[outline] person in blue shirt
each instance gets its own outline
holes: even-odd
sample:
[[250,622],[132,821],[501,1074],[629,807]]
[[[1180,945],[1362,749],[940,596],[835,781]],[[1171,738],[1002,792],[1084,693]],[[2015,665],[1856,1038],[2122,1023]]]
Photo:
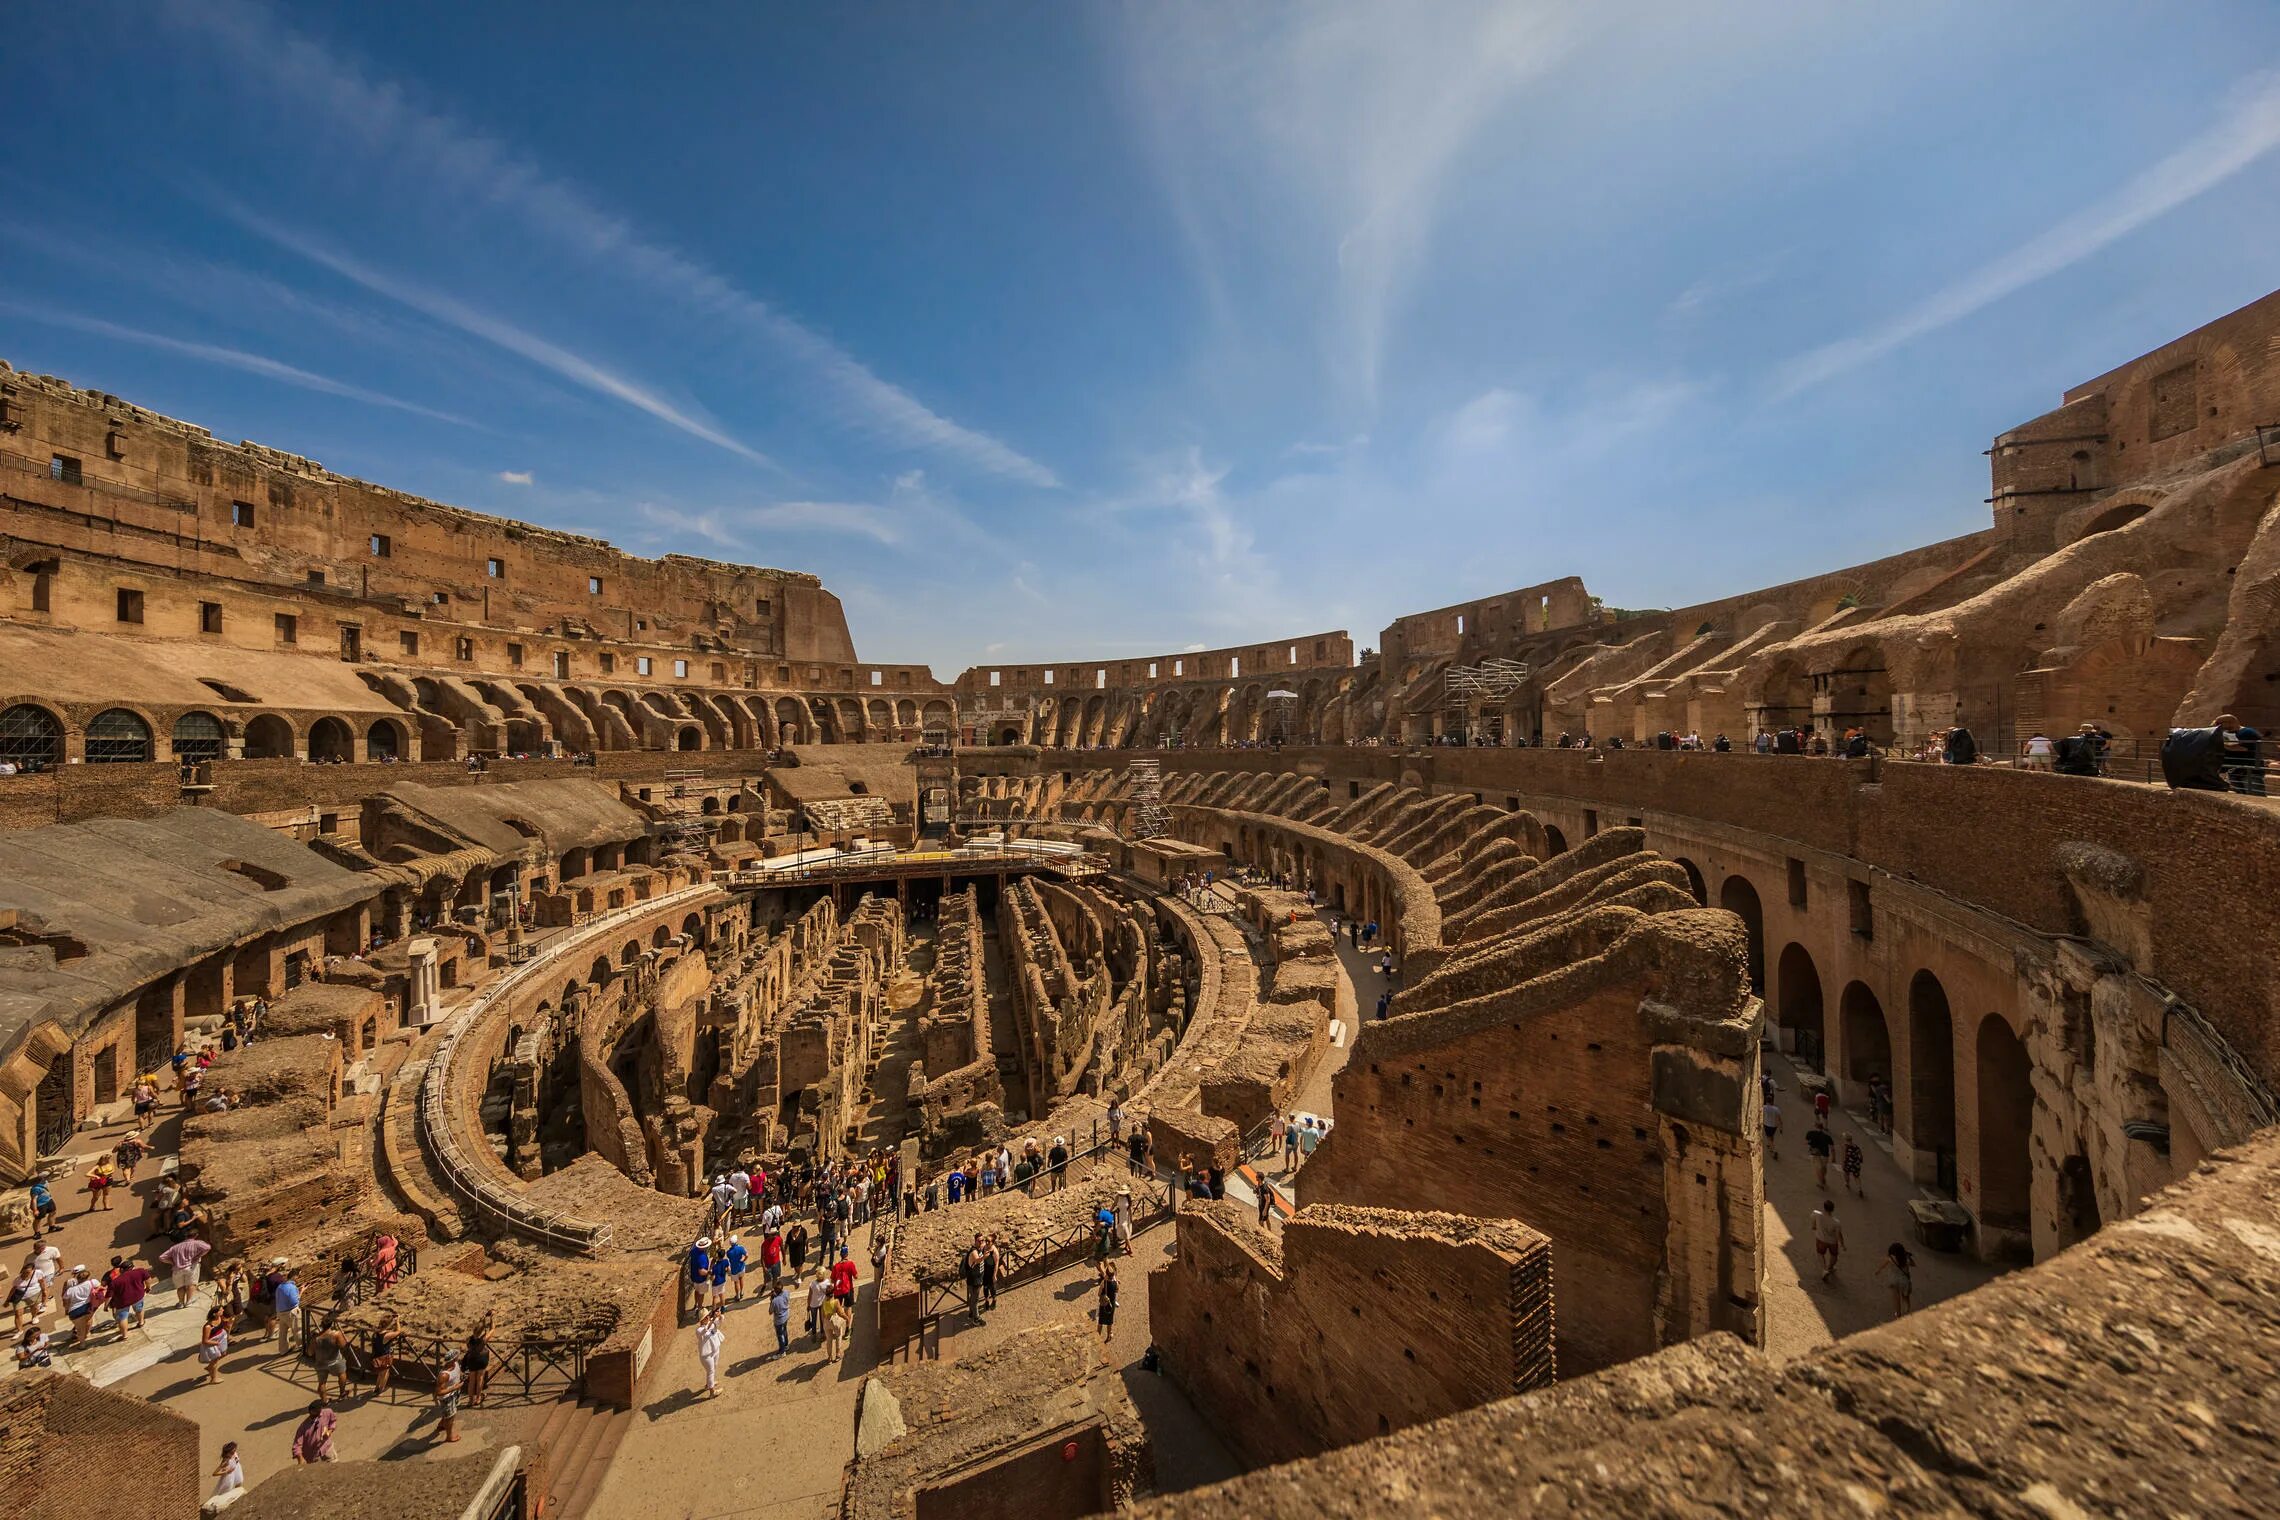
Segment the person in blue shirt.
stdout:
[[687,1269],[693,1297],[701,1300],[710,1286],[712,1268],[710,1250],[712,1243],[710,1236],[699,1238],[691,1248],[687,1257]]
[[734,1298],[741,1300],[744,1289],[744,1278],[748,1256],[746,1249],[741,1244],[738,1236],[732,1234],[726,1256],[727,1269],[734,1285]]
[[298,1315],[301,1293],[292,1269],[280,1266],[280,1273],[272,1294],[272,1320],[279,1328],[280,1350],[289,1352],[297,1345]]
[[713,1306],[717,1308],[722,1306],[726,1296],[727,1283],[730,1272],[730,1263],[728,1253],[724,1251],[712,1258],[710,1269],[710,1286]]
[[30,1196],[34,1211],[33,1234],[35,1240],[41,1239],[48,1227],[56,1222],[58,1215],[58,1207],[45,1181],[35,1177],[30,1184]]
[[955,1169],[947,1176],[947,1186],[949,1202],[954,1205],[962,1201],[965,1187],[965,1177],[962,1169]]
[[778,1355],[787,1354],[790,1348],[790,1337],[788,1327],[790,1312],[790,1300],[788,1287],[780,1281],[770,1299],[770,1310],[777,1340]]

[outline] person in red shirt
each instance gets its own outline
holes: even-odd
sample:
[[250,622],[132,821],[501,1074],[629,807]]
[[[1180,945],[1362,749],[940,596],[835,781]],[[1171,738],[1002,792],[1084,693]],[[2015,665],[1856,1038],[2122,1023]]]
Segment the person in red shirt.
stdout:
[[784,1252],[782,1237],[772,1231],[764,1237],[761,1252],[761,1258],[767,1287],[772,1292],[780,1277]]
[[852,1308],[854,1300],[857,1275],[857,1267],[845,1254],[830,1268],[834,1295]]
[[102,1280],[106,1291],[106,1301],[122,1339],[130,1328],[143,1328],[144,1303],[152,1273],[138,1264],[129,1264],[121,1255],[111,1258],[111,1267]]

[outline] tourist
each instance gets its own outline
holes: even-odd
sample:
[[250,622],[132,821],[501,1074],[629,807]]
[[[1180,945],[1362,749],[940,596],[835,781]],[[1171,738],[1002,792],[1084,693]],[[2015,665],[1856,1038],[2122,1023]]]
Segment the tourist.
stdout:
[[114,1150],[115,1171],[114,1178],[116,1184],[132,1185],[136,1169],[146,1153],[146,1148],[138,1133],[131,1132],[121,1138]]
[[395,1282],[399,1244],[391,1233],[383,1229],[375,1235],[371,1260],[371,1267],[376,1292],[383,1292]]
[[771,1232],[762,1237],[761,1258],[764,1279],[767,1286],[772,1289],[783,1274],[785,1251],[784,1238],[779,1234]]
[[465,1385],[459,1352],[449,1353],[435,1379],[433,1396],[438,1412],[437,1437],[446,1442],[456,1442],[460,1440],[457,1424],[461,1398]]
[[102,1156],[94,1164],[86,1177],[86,1188],[91,1198],[89,1212],[110,1210],[112,1206],[108,1197],[114,1178],[114,1162],[110,1156]]
[[32,1228],[34,1240],[40,1239],[48,1229],[55,1226],[59,1219],[59,1208],[44,1178],[34,1177],[27,1186],[33,1211]]
[[706,1235],[698,1238],[687,1253],[686,1268],[691,1303],[701,1305],[710,1288],[712,1236]]
[[729,1251],[725,1248],[712,1256],[710,1263],[710,1300],[714,1307],[720,1307],[725,1302],[730,1271]]
[[233,1440],[225,1443],[221,1450],[219,1463],[212,1475],[218,1480],[210,1499],[222,1500],[244,1488],[245,1479],[240,1452],[239,1443]]
[[826,1300],[823,1312],[823,1352],[825,1360],[837,1362],[843,1358],[844,1348],[851,1334],[852,1316],[847,1305],[834,1297]]
[[1284,1127],[1283,1150],[1283,1169],[1286,1175],[1296,1171],[1302,1132],[1304,1127],[1296,1114],[1292,1114]]
[[1131,1170],[1138,1175],[1152,1175],[1153,1169],[1152,1159],[1153,1145],[1152,1139],[1144,1126],[1136,1126],[1127,1141],[1127,1149]]
[[177,1296],[177,1307],[187,1307],[197,1288],[203,1259],[212,1249],[206,1241],[191,1237],[176,1242],[159,1254],[159,1260],[169,1268],[171,1285]]
[[1110,1345],[1112,1341],[1119,1289],[1114,1262],[1104,1263],[1099,1282],[1097,1306],[1095,1316],[1102,1342],[1104,1366],[1111,1363]]
[[143,1329],[147,1288],[152,1276],[148,1269],[128,1262],[124,1256],[114,1255],[103,1281],[107,1302],[123,1340],[129,1328]]
[[1837,1207],[1833,1199],[1825,1198],[1821,1208],[1810,1215],[1811,1230],[1817,1256],[1823,1264],[1821,1279],[1824,1283],[1833,1282],[1843,1243],[1843,1229],[1837,1214]]
[[696,1333],[697,1354],[705,1375],[705,1393],[707,1397],[717,1397],[719,1393],[718,1364],[725,1337],[723,1327],[724,1311],[716,1306],[704,1311],[699,1320]]
[[1830,1090],[1825,1086],[1813,1092],[1812,1105],[1816,1122],[1825,1125],[1829,1117],[1832,1105]]
[[1108,1140],[1111,1145],[1121,1144],[1125,1115],[1120,1100],[1112,1098],[1107,1111]]
[[1066,1175],[1070,1154],[1065,1137],[1056,1136],[1047,1154],[1050,1177],[1049,1191],[1058,1192],[1066,1185]]
[[334,1461],[333,1433],[337,1424],[337,1416],[323,1396],[320,1383],[320,1395],[309,1406],[305,1417],[292,1438],[292,1455],[297,1466]]
[[385,1393],[391,1379],[402,1337],[397,1311],[391,1308],[383,1310],[381,1319],[369,1334],[368,1355],[374,1374],[373,1396],[377,1397]]
[[228,1350],[229,1340],[229,1323],[225,1304],[218,1302],[210,1307],[200,1335],[198,1359],[205,1369],[205,1382],[210,1385],[218,1384],[221,1360]]
[[1865,1196],[1862,1180],[1864,1157],[1863,1148],[1850,1132],[1843,1135],[1842,1167],[1846,1190],[1860,1196]]
[[1133,1254],[1131,1242],[1133,1226],[1133,1195],[1130,1186],[1122,1186],[1119,1190],[1115,1206],[1115,1228],[1121,1254],[1128,1257]]
[[7,1302],[14,1314],[13,1333],[21,1333],[36,1312],[44,1307],[45,1289],[35,1261],[28,1256],[9,1291]]
[[1288,1125],[1283,1117],[1279,1112],[1271,1116],[1269,1132],[1269,1154],[1279,1154],[1284,1148]]
[[719,1174],[715,1179],[710,1191],[710,1196],[716,1216],[724,1218],[735,1207],[735,1193],[725,1174]]
[[1783,1118],[1781,1107],[1776,1102],[1768,1101],[1763,1105],[1762,1122],[1765,1145],[1769,1158],[1779,1160],[1778,1141],[1782,1128]]
[[777,1356],[788,1353],[790,1345],[789,1322],[791,1307],[788,1287],[780,1282],[774,1288],[769,1299],[769,1306],[777,1342]]
[[977,1325],[983,1323],[983,1310],[988,1307],[982,1289],[982,1281],[985,1253],[983,1235],[976,1233],[968,1249],[961,1256],[960,1266],[965,1285],[970,1318]]
[[318,1396],[323,1398],[328,1380],[338,1380],[340,1396],[347,1396],[347,1359],[348,1337],[335,1322],[311,1339],[310,1353]]
[[62,1293],[64,1312],[72,1327],[71,1346],[76,1347],[88,1341],[101,1286],[90,1277],[88,1267],[76,1264],[71,1270],[71,1277]]
[[1381,990],[1376,1001],[1375,1018],[1380,1021],[1387,1019],[1392,994],[1390,989]]
[[53,1366],[53,1348],[49,1336],[35,1324],[23,1330],[16,1344],[15,1353],[19,1369],[45,1369]]
[[1816,1189],[1825,1189],[1827,1168],[1834,1152],[1835,1140],[1817,1117],[1806,1138],[1808,1153],[1814,1164]]
[[1263,1229],[1267,1228],[1273,1215],[1274,1194],[1272,1184],[1261,1178],[1256,1190],[1257,1202],[1258,1225]]
[[492,1324],[491,1313],[487,1312],[468,1336],[460,1361],[461,1369],[465,1376],[468,1408],[481,1407],[492,1368],[492,1349],[490,1343]]
[[822,1317],[825,1306],[831,1301],[827,1279],[821,1273],[807,1282],[805,1290],[806,1316],[806,1334],[812,1338],[820,1338],[822,1333]]
[[[1305,1122],[1305,1127],[1300,1136],[1300,1166],[1309,1163],[1327,1133],[1327,1122],[1318,1117],[1310,1117]],[[1214,1197],[1223,1196],[1223,1188],[1215,1167],[1212,1192]]]
[[804,1272],[810,1237],[805,1224],[796,1221],[783,1238],[783,1251],[792,1274],[796,1276]]
[[982,1255],[980,1285],[985,1308],[994,1310],[997,1306],[996,1286],[1001,1263],[1001,1254],[996,1234],[992,1233],[986,1238]]
[[846,1247],[842,1246],[838,1260],[832,1265],[830,1274],[833,1294],[852,1309],[854,1302],[859,1274],[859,1269],[849,1257]]
[[138,1078],[130,1091],[137,1133],[147,1127],[158,1100],[158,1090],[155,1076],[147,1074]]
[[740,1213],[748,1208],[752,1196],[753,1182],[751,1174],[740,1165],[727,1175],[733,1196],[733,1210]]
[[2024,769],[2047,772],[2053,769],[2055,751],[2053,743],[2039,727],[2023,744],[2021,750],[2021,762]]
[[271,1288],[269,1323],[276,1331],[280,1350],[290,1352],[298,1343],[299,1328],[298,1316],[301,1294],[295,1271],[284,1258],[277,1258],[273,1265],[273,1271],[262,1279]]
[[2090,777],[2102,776],[2105,757],[2113,735],[2094,723],[2086,722],[2080,724],[2076,733],[2056,743],[2053,769],[2057,774]]
[[731,1234],[726,1255],[726,1263],[729,1277],[733,1285],[733,1297],[741,1302],[745,1286],[744,1282],[748,1258],[748,1253],[741,1244],[739,1235]]

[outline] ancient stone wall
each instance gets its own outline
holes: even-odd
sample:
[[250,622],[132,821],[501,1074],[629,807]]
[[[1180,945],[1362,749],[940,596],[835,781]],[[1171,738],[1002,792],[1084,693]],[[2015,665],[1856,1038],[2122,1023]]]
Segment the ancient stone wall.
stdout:
[[1310,1203],[1282,1227],[1278,1241],[1236,1205],[1205,1203],[1182,1209],[1176,1256],[1149,1276],[1150,1321],[1165,1368],[1217,1430],[1251,1462],[1277,1462],[1312,1455],[1552,1383],[1553,1255],[1543,1237],[1517,1223]]

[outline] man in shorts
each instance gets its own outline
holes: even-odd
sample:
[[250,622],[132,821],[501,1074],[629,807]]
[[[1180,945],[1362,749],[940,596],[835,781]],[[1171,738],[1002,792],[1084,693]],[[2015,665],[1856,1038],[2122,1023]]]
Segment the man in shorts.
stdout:
[[1811,1230],[1817,1255],[1823,1264],[1821,1279],[1832,1283],[1843,1245],[1843,1231],[1834,1200],[1825,1198],[1821,1208],[1811,1215]]
[[1806,1142],[1809,1154],[1814,1163],[1816,1187],[1825,1188],[1827,1168],[1834,1152],[1834,1139],[1818,1119],[1808,1134]]
[[1762,1114],[1763,1135],[1768,1158],[1779,1160],[1778,1142],[1783,1122],[1782,1111],[1777,1103],[1768,1102],[1763,1105]]

